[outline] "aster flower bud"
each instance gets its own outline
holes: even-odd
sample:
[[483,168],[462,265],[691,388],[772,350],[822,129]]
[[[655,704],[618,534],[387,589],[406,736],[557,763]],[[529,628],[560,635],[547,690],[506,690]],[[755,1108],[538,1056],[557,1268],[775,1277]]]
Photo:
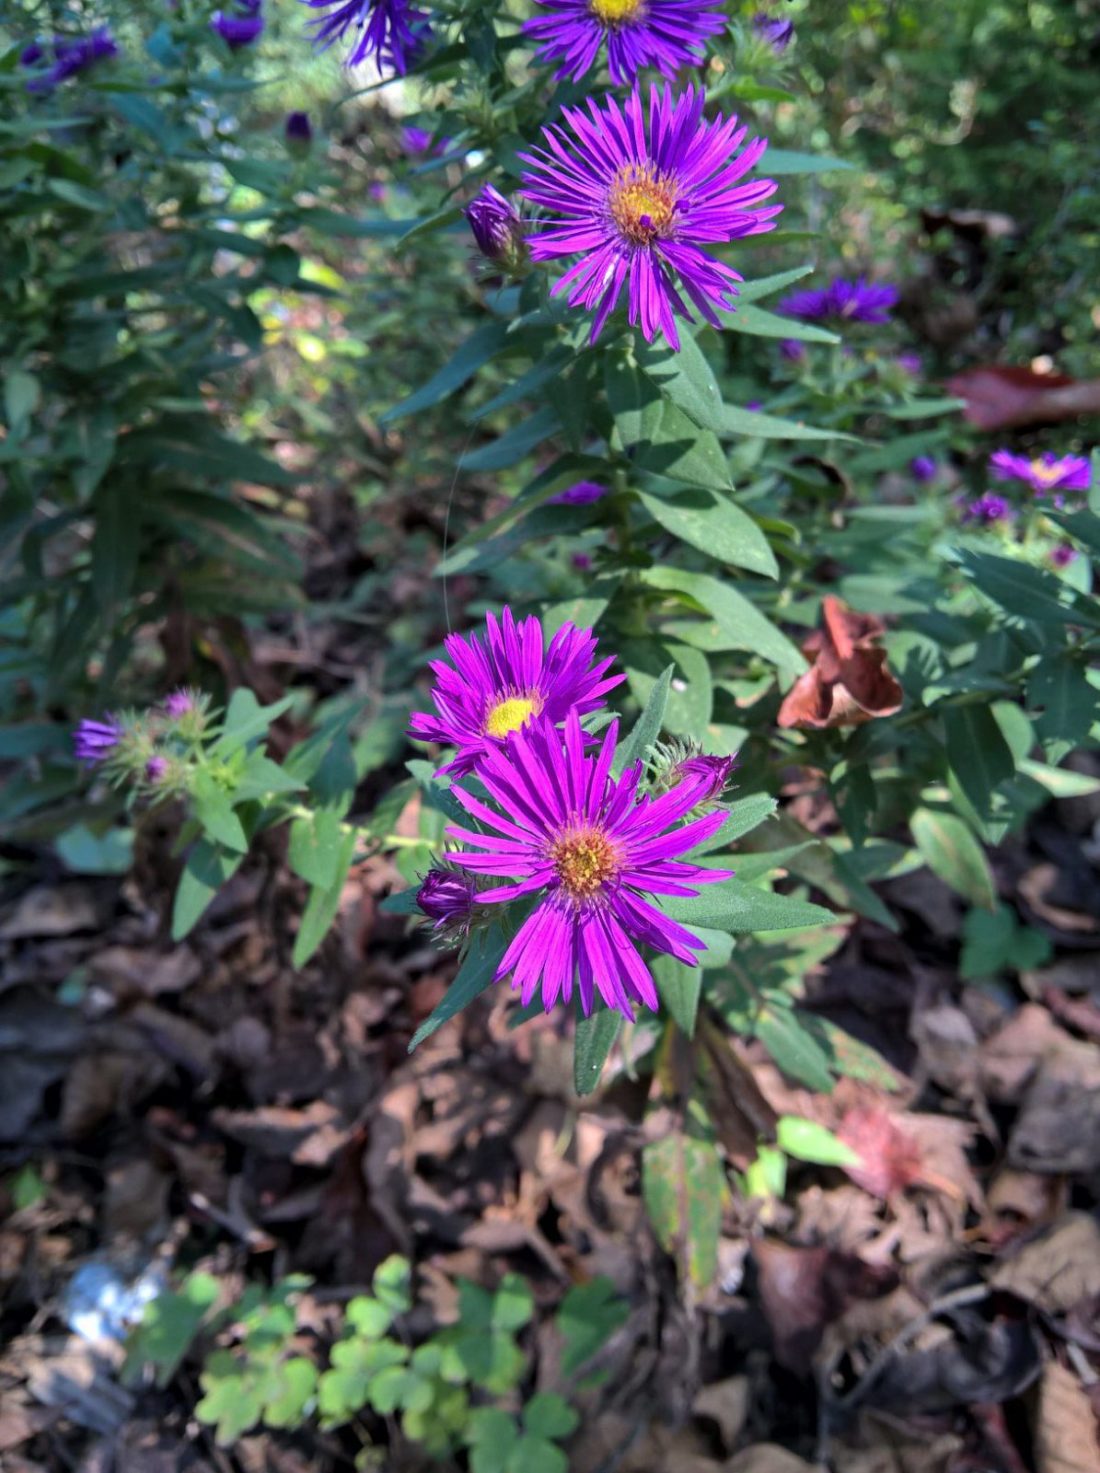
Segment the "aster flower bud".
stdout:
[[92,765],[103,762],[116,753],[125,734],[125,726],[116,716],[109,716],[103,720],[85,719],[80,722],[74,734],[74,755],[79,762]]
[[170,763],[168,758],[161,754],[155,754],[147,760],[145,768],[145,779],[149,784],[157,785],[163,782],[170,769]]
[[699,790],[695,806],[699,808],[719,800],[727,787],[730,776],[739,764],[737,755],[724,756],[704,753],[698,744],[693,742],[673,742],[666,745],[660,744],[655,748],[654,772],[651,788],[656,793],[670,792],[687,783],[698,784]]
[[486,184],[464,211],[478,248],[486,259],[513,275],[520,275],[526,268],[528,256],[523,224],[513,204],[491,184]]
[[469,929],[477,884],[469,877],[452,870],[433,868],[426,875],[417,893],[416,902],[422,913],[433,922],[433,930],[437,932],[457,931],[464,933]]
[[1012,511],[1008,502],[1004,497],[988,492],[968,503],[963,502],[961,510],[961,519],[964,523],[977,522],[984,525],[989,525],[1012,518]]
[[786,49],[794,35],[794,21],[769,16],[761,11],[753,17],[752,26],[757,36],[769,46],[776,55],[781,55]]
[[236,6],[233,12],[217,11],[211,19],[210,26],[233,50],[253,44],[263,32],[265,23],[261,8],[262,0],[236,0]]
[[205,729],[210,698],[205,692],[180,686],[164,699],[162,706],[163,716],[184,740],[195,741]]
[[938,472],[937,463],[933,457],[925,455],[920,455],[913,458],[910,462],[910,470],[915,480],[921,483],[926,483],[934,480]]
[[311,121],[308,113],[303,111],[291,111],[286,118],[284,128],[284,135],[288,146],[295,152],[307,152],[312,144],[313,132]]
[[1060,543],[1053,548],[1050,553],[1050,561],[1056,569],[1063,570],[1077,560],[1079,553],[1077,549],[1068,543]]

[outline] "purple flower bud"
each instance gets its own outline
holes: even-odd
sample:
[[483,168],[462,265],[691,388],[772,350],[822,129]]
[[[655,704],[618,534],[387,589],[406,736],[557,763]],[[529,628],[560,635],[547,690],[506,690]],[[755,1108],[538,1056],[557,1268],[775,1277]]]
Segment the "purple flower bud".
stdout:
[[760,38],[768,43],[777,55],[783,53],[795,34],[793,21],[774,18],[762,12],[755,15],[752,22],[754,31]]
[[313,138],[313,131],[311,121],[308,113],[303,111],[291,111],[286,117],[284,130],[285,138],[288,144],[300,148],[308,148]]
[[938,473],[937,463],[933,457],[925,455],[919,455],[910,460],[910,469],[913,476],[918,482],[926,483],[932,481]]
[[217,10],[210,22],[211,27],[233,50],[252,45],[263,32],[265,23],[262,11],[262,0],[236,0],[236,9],[234,13]]
[[51,51],[55,62],[44,75],[27,82],[28,91],[40,93],[50,92],[60,83],[92,66],[97,62],[118,54],[118,47],[107,26],[100,26],[84,37],[75,40],[55,36],[48,46],[35,42],[24,49],[19,59],[24,68],[38,66]]
[[87,764],[96,764],[105,760],[115,751],[124,734],[124,727],[117,718],[109,716],[104,720],[86,719],[80,722],[74,734],[74,753],[77,760]]
[[581,481],[548,498],[547,504],[585,505],[600,501],[608,492],[608,488],[596,482]]
[[475,199],[465,208],[464,213],[479,249],[488,260],[516,273],[526,264],[527,250],[522,222],[513,204],[490,184],[486,184]]
[[166,697],[163,704],[165,714],[172,720],[180,720],[195,710],[201,704],[197,693],[186,688],[178,688]]
[[963,523],[976,522],[987,525],[1011,518],[1012,512],[1006,499],[993,493],[987,492],[963,507],[962,518]]
[[149,758],[145,767],[145,777],[147,782],[154,784],[161,782],[169,771],[170,764],[167,758],[158,754]]
[[898,367],[913,377],[919,377],[922,372],[923,366],[921,357],[917,353],[910,351],[899,354],[896,360]]
[[417,893],[416,902],[422,913],[433,921],[433,930],[455,929],[468,930],[476,889],[474,881],[469,877],[454,871],[431,869],[425,877]]
[[1079,557],[1079,550],[1067,543],[1060,543],[1053,548],[1050,553],[1050,560],[1054,567],[1061,570],[1067,567]]
[[593,563],[592,557],[588,554],[583,552],[575,552],[571,557],[572,566],[579,571],[585,572],[591,570]]
[[755,400],[750,401],[744,406],[747,411],[754,412],[760,412],[763,408],[763,401]]
[[732,773],[738,765],[738,755],[726,756],[699,754],[684,758],[676,764],[670,775],[671,785],[678,785],[687,781],[701,781],[706,785],[702,787],[697,800],[697,806],[714,800],[722,795]]
[[453,141],[450,137],[441,137],[435,140],[433,133],[416,125],[407,125],[401,130],[406,151],[414,156],[427,154],[440,155],[444,154],[452,147]]
[[804,345],[801,341],[793,339],[785,339],[780,342],[779,348],[782,357],[788,361],[794,363],[800,362],[806,357],[806,350]]

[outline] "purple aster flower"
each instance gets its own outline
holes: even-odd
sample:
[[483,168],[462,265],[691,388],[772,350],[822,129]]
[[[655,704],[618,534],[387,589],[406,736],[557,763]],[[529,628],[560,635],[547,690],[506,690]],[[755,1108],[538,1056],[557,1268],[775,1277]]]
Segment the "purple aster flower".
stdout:
[[211,28],[233,49],[239,49],[254,43],[263,32],[265,23],[262,11],[262,0],[237,0],[233,12],[216,11],[210,22]]
[[608,494],[608,488],[598,483],[587,481],[581,481],[570,486],[550,497],[547,504],[582,505],[591,504],[600,500]]
[[52,52],[54,63],[45,74],[28,82],[27,89],[33,92],[48,92],[62,82],[82,72],[102,60],[117,55],[119,49],[107,26],[96,27],[89,35],[75,40],[55,36],[47,47],[39,43],[33,43],[24,49],[20,57],[21,64],[26,67],[37,66]]
[[468,876],[451,870],[432,868],[425,877],[417,893],[416,902],[421,912],[433,922],[433,929],[437,931],[454,930],[468,930],[473,904],[477,891],[476,883]]
[[984,525],[989,525],[1009,518],[1013,514],[1006,498],[987,492],[963,507],[962,518],[963,523],[978,522]]
[[779,349],[781,356],[788,361],[794,363],[801,362],[806,356],[805,345],[800,341],[795,339],[785,339],[780,342]]
[[708,39],[724,30],[725,22],[720,12],[724,0],[537,0],[543,13],[524,23],[524,32],[541,45],[535,59],[549,64],[561,62],[555,77],[579,79],[594,67],[601,46],[606,42],[609,72],[615,85],[632,82],[643,67],[654,67],[670,78],[683,66],[702,59]]
[[1060,543],[1053,548],[1050,553],[1050,560],[1054,567],[1060,570],[1065,568],[1077,560],[1079,553],[1078,549],[1067,543]]
[[778,303],[779,310],[789,315],[806,320],[821,320],[838,319],[879,324],[889,321],[890,309],[898,302],[899,293],[893,285],[874,285],[861,277],[854,281],[837,279],[826,288],[795,292]]
[[632,1019],[636,1001],[656,1010],[658,997],[654,981],[637,948],[639,942],[694,966],[706,945],[652,904],[647,895],[693,896],[700,885],[730,878],[730,872],[677,862],[677,858],[714,834],[726,819],[721,810],[674,828],[698,802],[703,784],[693,780],[658,798],[638,793],[643,764],[637,762],[617,779],[610,772],[618,735],[618,722],[611,722],[598,753],[588,756],[576,709],[566,719],[564,738],[545,715],[511,736],[505,748],[488,751],[477,772],[494,807],[455,787],[457,800],[488,832],[449,827],[446,834],[468,847],[446,857],[469,872],[516,881],[478,894],[478,903],[499,903],[534,895],[539,901],[502,957],[495,981],[510,974],[526,1006],[539,990],[547,1012],[560,999],[569,1003],[576,983],[584,1015],[591,1014],[598,991],[606,1005]]
[[920,355],[915,352],[908,351],[898,355],[896,360],[897,366],[912,377],[919,377],[923,370],[923,363]]
[[1057,457],[1049,451],[1035,458],[1015,454],[1007,450],[999,450],[990,457],[990,469],[1000,480],[1019,480],[1029,485],[1039,497],[1055,491],[1088,491],[1091,479],[1090,463],[1087,458],[1076,456]]
[[523,266],[527,255],[523,224],[513,204],[491,184],[486,184],[464,211],[479,250],[490,261],[514,272]]
[[402,138],[407,152],[412,155],[422,155],[431,154],[437,156],[445,154],[453,145],[454,140],[447,136],[436,138],[431,131],[415,125],[409,125],[402,128]]
[[760,38],[769,44],[776,54],[781,54],[788,46],[794,35],[794,21],[774,18],[762,12],[755,15],[752,22],[753,29]]
[[285,137],[288,143],[300,147],[307,147],[312,143],[313,135],[312,123],[309,114],[304,111],[291,111],[286,118],[284,128]]
[[666,780],[667,785],[677,787],[686,782],[692,782],[701,786],[695,801],[695,807],[721,797],[739,761],[738,755],[723,756],[698,753],[684,758],[673,767]]
[[388,68],[403,76],[416,61],[430,34],[427,16],[406,0],[303,0],[313,10],[326,13],[317,15],[313,23],[314,43],[324,48],[356,31],[359,35],[350,48],[346,63],[349,67],[358,65],[370,57],[380,69]]
[[367,190],[368,196],[372,201],[380,203],[386,199],[387,193],[387,188],[384,182],[378,181],[374,181],[369,185]]
[[937,462],[933,457],[926,455],[918,455],[910,460],[910,470],[915,480],[922,483],[930,482],[935,478],[938,472]]
[[509,734],[543,713],[551,723],[561,723],[572,709],[582,715],[603,707],[603,696],[626,677],[606,676],[612,657],[592,663],[597,641],[591,630],[578,630],[570,623],[563,624],[546,647],[541,623],[533,616],[517,624],[509,608],[505,607],[500,622],[489,612],[485,645],[476,634],[447,636],[444,647],[454,667],[441,660],[431,663],[437,682],[432,693],[438,715],[413,713],[409,730],[412,737],[458,748],[455,759],[439,771],[461,773],[470,771],[484,754],[501,746]]
[[82,763],[95,764],[106,760],[117,748],[124,734],[124,727],[117,718],[109,716],[103,720],[84,719],[80,722],[74,734],[74,753],[77,760]]
[[758,207],[777,187],[771,179],[737,183],[759,160],[767,144],[757,139],[738,153],[747,131],[733,117],[704,122],[704,93],[690,88],[676,99],[669,88],[651,88],[648,113],[636,87],[622,109],[616,99],[590,100],[588,116],[578,108],[562,109],[570,133],[553,125],[543,129],[547,148],[520,157],[530,166],[521,195],[560,218],[535,228],[531,254],[538,261],[579,254],[582,259],[567,270],[553,292],[569,291],[570,306],[582,305],[595,312],[590,341],[595,341],[626,284],[631,325],[639,324],[647,342],[660,330],[674,349],[680,348],[674,312],[691,322],[691,314],[673,279],[711,325],[721,326],[714,307],[733,308],[739,274],[701,249],[703,243],[724,242],[771,229],[782,206]]

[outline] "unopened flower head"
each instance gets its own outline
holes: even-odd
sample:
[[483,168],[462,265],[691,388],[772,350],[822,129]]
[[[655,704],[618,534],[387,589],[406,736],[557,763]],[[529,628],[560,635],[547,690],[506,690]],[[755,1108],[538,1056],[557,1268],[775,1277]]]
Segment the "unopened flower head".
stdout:
[[781,300],[778,305],[779,311],[804,320],[833,320],[880,324],[890,321],[890,310],[898,302],[899,294],[894,286],[887,284],[874,284],[861,277],[853,281],[838,278],[825,288],[798,291]]
[[753,17],[752,26],[757,36],[768,44],[777,55],[784,52],[794,36],[794,24],[791,20],[771,16],[763,12],[759,12]]
[[211,19],[210,26],[233,50],[249,46],[258,40],[264,29],[265,22],[262,10],[262,0],[236,0],[234,8],[228,11],[218,10]]
[[339,41],[348,43],[347,66],[356,66],[369,59],[381,70],[391,70],[403,76],[419,57],[430,35],[427,15],[405,0],[303,0],[316,14],[313,24],[314,43],[323,49]]
[[118,716],[108,716],[102,719],[84,719],[78,725],[74,734],[74,753],[77,760],[85,764],[94,765],[105,761],[117,753],[127,730],[124,722]]
[[1029,485],[1038,496],[1062,492],[1083,492],[1089,489],[1091,478],[1090,461],[1084,457],[1070,455],[1061,458],[1049,451],[1035,457],[1029,457],[1000,449],[990,457],[990,469],[1000,480],[1017,480]]
[[464,212],[479,250],[486,259],[513,275],[519,275],[527,263],[527,251],[523,224],[513,204],[491,184],[486,184]]
[[927,483],[935,479],[938,472],[938,466],[936,461],[933,457],[926,455],[918,455],[910,460],[910,470],[915,480],[922,483]]
[[502,746],[508,735],[543,714],[552,723],[561,723],[572,710],[582,715],[603,707],[605,695],[626,677],[608,675],[611,657],[593,663],[597,642],[591,630],[577,630],[570,622],[563,625],[547,644],[540,621],[534,616],[518,622],[506,606],[499,623],[492,613],[487,614],[485,643],[476,634],[447,636],[444,647],[450,662],[438,659],[431,667],[437,681],[432,693],[437,714],[413,713],[409,730],[413,738],[457,747],[456,757],[440,771],[460,773],[471,771],[485,753]]
[[284,128],[284,133],[287,143],[297,150],[307,150],[311,144],[313,137],[313,130],[310,115],[306,112],[297,110],[289,112],[286,118]]
[[983,525],[989,525],[1010,519],[1013,514],[1010,504],[1005,498],[994,493],[987,492],[969,503],[963,503],[962,518],[963,523],[977,522]]
[[1068,543],[1059,543],[1050,551],[1050,561],[1055,568],[1061,570],[1066,568],[1076,561],[1079,555],[1078,549]]
[[687,781],[700,787],[695,806],[707,805],[721,798],[739,762],[738,755],[706,754],[696,741],[672,741],[666,744],[656,744],[652,760],[652,790],[656,793],[673,791]]
[[580,79],[595,67],[602,48],[606,48],[608,69],[615,86],[633,82],[641,70],[652,67],[671,79],[682,66],[696,64],[703,57],[708,39],[722,32],[726,23],[721,12],[725,0],[537,0],[540,13],[524,24],[524,32],[540,45],[535,60],[559,66],[555,77]]
[[898,355],[896,361],[897,366],[904,372],[912,377],[919,377],[923,371],[923,362],[919,354],[911,350]]
[[798,363],[804,360],[806,356],[806,349],[804,343],[795,339],[784,339],[780,341],[779,350],[782,357],[789,362]]
[[144,775],[147,782],[154,786],[162,784],[172,769],[170,759],[164,755],[158,753],[150,757],[146,762]]
[[470,876],[452,869],[432,868],[424,878],[417,892],[416,902],[421,912],[433,922],[433,930],[439,933],[466,933],[469,929],[477,886]]
[[589,340],[594,341],[626,288],[630,324],[639,325],[647,342],[661,332],[674,349],[680,348],[675,316],[692,321],[689,300],[711,326],[720,327],[717,309],[733,310],[739,274],[703,248],[772,229],[781,205],[762,206],[778,187],[769,179],[740,182],[759,160],[767,144],[759,138],[742,148],[747,130],[733,118],[704,119],[705,94],[690,88],[675,97],[670,87],[650,89],[648,109],[637,86],[622,108],[614,97],[589,101],[588,110],[563,108],[564,125],[544,128],[545,146],[521,157],[528,167],[520,194],[552,218],[531,225],[531,253],[536,262],[579,255],[553,290],[595,314]]
[[608,493],[608,488],[600,483],[588,481],[580,481],[568,487],[548,498],[547,504],[580,505],[592,504],[604,498]]
[[679,862],[678,857],[712,835],[726,820],[721,810],[682,825],[681,821],[698,803],[702,783],[690,780],[661,797],[639,796],[640,762],[615,779],[610,773],[618,736],[618,722],[610,724],[598,752],[589,756],[576,710],[569,712],[563,735],[545,715],[512,734],[505,747],[490,750],[476,769],[489,797],[488,804],[457,787],[451,791],[483,831],[451,826],[447,834],[465,847],[446,858],[474,874],[513,881],[479,893],[477,904],[494,904],[531,896],[538,902],[501,959],[495,979],[511,976],[525,1006],[539,993],[546,1011],[578,990],[582,1012],[590,1015],[598,999],[631,1019],[637,1002],[656,1010],[658,997],[653,978],[637,948],[640,943],[694,966],[705,943],[658,909],[649,896],[693,896],[701,885],[730,878],[730,873]]

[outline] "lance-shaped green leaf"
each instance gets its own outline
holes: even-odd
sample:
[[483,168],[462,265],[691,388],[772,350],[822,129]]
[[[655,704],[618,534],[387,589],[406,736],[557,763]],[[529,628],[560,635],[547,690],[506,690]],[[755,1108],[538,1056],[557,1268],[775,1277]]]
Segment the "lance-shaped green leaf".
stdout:
[[774,894],[732,879],[704,885],[697,897],[660,897],[660,908],[673,919],[690,926],[699,926],[738,934],[801,929],[833,923],[837,917],[822,907],[789,897]]
[[491,984],[509,942],[497,925],[475,931],[466,954],[458,971],[442,1000],[415,1032],[409,1046],[410,1053],[422,1042],[471,1003]]
[[778,667],[782,673],[795,677],[806,669],[806,662],[800,652],[753,603],[730,584],[705,574],[664,567],[655,567],[645,571],[641,576],[647,584],[663,591],[681,593],[712,616],[712,622],[665,624],[666,631],[698,648],[709,651],[731,649],[755,651]]
[[722,562],[773,578],[778,578],[778,564],[765,534],[753,519],[730,499],[711,490],[693,489],[667,495],[646,491],[639,492],[639,499],[652,517],[672,535]]
[[507,324],[494,321],[480,327],[464,341],[448,361],[429,381],[407,398],[380,417],[381,423],[390,423],[407,415],[420,412],[440,402],[463,386],[486,363],[505,347],[507,339]]
[[574,1089],[579,1096],[587,1095],[596,1088],[605,1062],[617,1038],[624,1020],[619,1012],[601,1005],[588,1017],[578,1014],[574,1046]]
[[709,1287],[715,1278],[723,1201],[727,1190],[721,1162],[715,1145],[674,1128],[665,1138],[647,1144],[642,1152],[643,1194],[650,1223],[662,1248],[676,1260],[683,1274],[699,1291]]

